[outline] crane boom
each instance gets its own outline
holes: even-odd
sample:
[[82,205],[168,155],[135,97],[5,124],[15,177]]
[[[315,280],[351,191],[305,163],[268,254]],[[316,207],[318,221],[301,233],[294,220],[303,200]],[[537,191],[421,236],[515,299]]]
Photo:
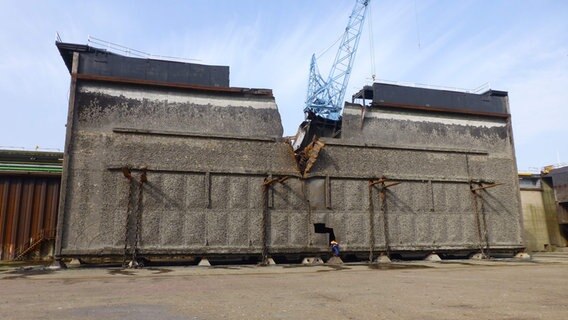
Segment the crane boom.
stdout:
[[341,117],[342,106],[345,94],[362,30],[367,10],[370,0],[356,0],[356,3],[350,16],[337,53],[328,77],[326,80],[320,75],[315,54],[313,55],[311,60],[306,105],[304,111],[307,115],[312,114],[328,120],[339,120]]

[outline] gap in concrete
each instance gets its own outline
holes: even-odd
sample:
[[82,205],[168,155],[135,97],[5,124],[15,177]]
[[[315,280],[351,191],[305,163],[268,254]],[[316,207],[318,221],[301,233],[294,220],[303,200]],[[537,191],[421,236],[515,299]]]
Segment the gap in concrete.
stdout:
[[325,233],[329,234],[328,243],[329,245],[331,242],[332,241],[336,241],[336,238],[334,233],[333,228],[326,227],[325,223],[314,223],[314,232],[322,234]]

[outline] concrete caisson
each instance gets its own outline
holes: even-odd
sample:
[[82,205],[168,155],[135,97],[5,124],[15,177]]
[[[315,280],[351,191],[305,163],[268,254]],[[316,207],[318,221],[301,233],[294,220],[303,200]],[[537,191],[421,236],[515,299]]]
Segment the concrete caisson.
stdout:
[[[355,104],[346,104],[340,135],[319,138],[324,147],[314,159],[310,172],[301,172],[291,145],[282,138],[283,130],[277,106],[270,90],[234,88],[193,82],[191,77],[175,76],[187,82],[150,79],[139,72],[128,78],[114,76],[112,71],[96,72],[96,62],[83,69],[80,61],[97,61],[81,55],[104,54],[92,48],[60,43],[59,48],[71,74],[71,90],[56,249],[57,257],[80,257],[122,256],[136,248],[140,256],[259,256],[294,255],[315,256],[328,254],[332,238],[340,243],[343,254],[378,256],[382,253],[474,252],[492,250],[517,251],[523,248],[519,195],[513,144],[506,93],[467,97],[466,104],[483,98],[496,101],[487,113],[476,104],[473,111],[418,108],[405,100],[399,105],[387,107],[377,100],[365,108]],[[127,68],[129,59],[121,59],[121,68]],[[428,92],[436,98],[445,92]],[[217,72],[215,83],[224,83]],[[206,73],[207,66],[198,68]]]

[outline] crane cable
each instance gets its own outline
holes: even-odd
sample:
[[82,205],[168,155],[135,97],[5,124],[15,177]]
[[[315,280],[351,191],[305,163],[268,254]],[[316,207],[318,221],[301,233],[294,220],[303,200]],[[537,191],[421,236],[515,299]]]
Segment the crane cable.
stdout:
[[331,48],[335,46],[343,37],[343,34],[341,34],[337,39],[336,41],[331,44],[328,48],[323,51],[318,55],[317,54],[316,59],[318,59],[328,52]]
[[375,56],[374,43],[374,39],[372,21],[373,13],[372,8],[372,4],[373,3],[369,2],[369,17],[368,24],[369,30],[370,52],[371,66],[371,70],[372,82],[375,82],[376,74]]
[[418,48],[421,49],[421,41],[419,24],[418,17],[417,7],[416,0],[414,2],[415,19],[416,23],[417,36],[418,44]]

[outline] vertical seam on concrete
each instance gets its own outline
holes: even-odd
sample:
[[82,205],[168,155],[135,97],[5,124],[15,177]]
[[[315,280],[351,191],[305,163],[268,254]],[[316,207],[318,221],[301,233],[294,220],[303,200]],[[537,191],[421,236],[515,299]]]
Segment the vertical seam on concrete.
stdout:
[[385,247],[387,256],[390,256],[390,239],[388,222],[387,213],[387,205],[386,194],[387,190],[385,187],[384,182],[382,182],[380,188],[379,194],[380,206],[380,211],[383,217],[384,238],[385,242]]
[[435,201],[434,196],[433,185],[432,180],[428,180],[428,186],[430,194],[430,198],[431,202],[430,211],[433,212],[435,211]]
[[369,242],[370,246],[369,251],[369,262],[373,262],[373,252],[375,245],[375,231],[374,218],[373,193],[373,186],[371,181],[369,181],[368,195],[369,205]]
[[205,172],[204,180],[205,200],[206,201],[205,206],[206,209],[210,209],[211,207],[211,174],[208,170],[207,172]]
[[332,209],[331,198],[331,180],[329,175],[326,175],[325,180],[325,204],[327,209]]

